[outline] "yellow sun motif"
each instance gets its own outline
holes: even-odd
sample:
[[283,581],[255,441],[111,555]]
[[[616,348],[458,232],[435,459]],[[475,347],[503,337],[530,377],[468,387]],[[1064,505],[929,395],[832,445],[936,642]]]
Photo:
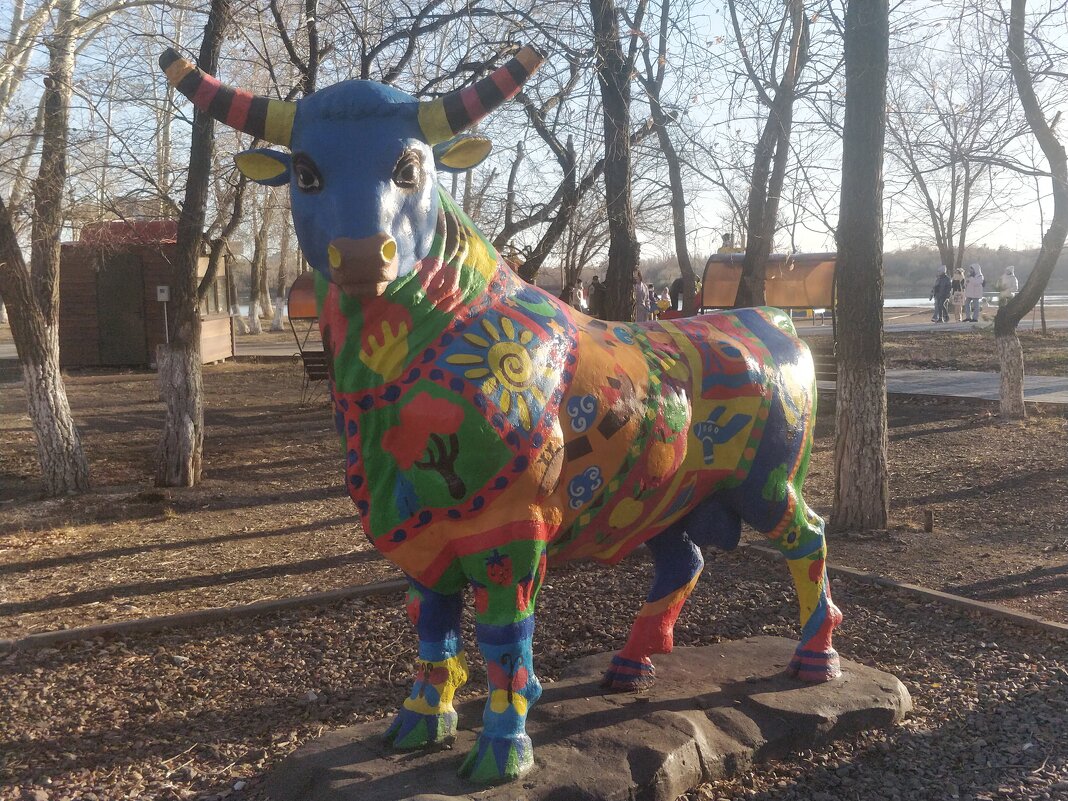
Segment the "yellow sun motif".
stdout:
[[[522,428],[529,431],[533,426],[532,403],[539,411],[545,402],[545,395],[536,382],[539,373],[527,348],[534,339],[533,333],[516,325],[510,318],[499,318],[499,326],[486,317],[481,321],[482,333],[468,332],[462,335],[466,343],[484,352],[450,354],[445,360],[450,364],[469,367],[463,372],[466,378],[481,382],[481,391],[490,397],[501,391],[497,402],[502,412],[509,416],[514,412]],[[546,376],[552,375],[550,369],[539,371]]]

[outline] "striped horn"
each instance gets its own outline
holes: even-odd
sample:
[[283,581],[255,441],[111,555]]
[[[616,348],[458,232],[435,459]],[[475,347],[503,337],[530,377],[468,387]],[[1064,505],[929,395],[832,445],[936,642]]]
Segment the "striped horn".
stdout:
[[504,102],[517,94],[523,84],[539,67],[544,60],[544,56],[531,46],[525,46],[510,60],[487,77],[464,89],[455,91],[435,100],[421,102],[419,108],[419,122],[427,143],[432,145],[449,140],[457,134],[474,125]]
[[246,91],[229,87],[202,71],[169,47],[159,58],[159,64],[170,84],[189,99],[195,107],[230,127],[277,145],[288,146],[290,142],[296,103],[255,96]]

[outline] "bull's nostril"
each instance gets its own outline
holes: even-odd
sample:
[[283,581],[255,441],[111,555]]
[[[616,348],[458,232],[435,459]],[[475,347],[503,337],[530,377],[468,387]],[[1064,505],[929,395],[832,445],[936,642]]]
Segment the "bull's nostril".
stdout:
[[396,256],[397,250],[397,246],[396,241],[391,238],[386,241],[381,247],[381,255],[384,261],[389,262]]
[[329,262],[332,268],[337,269],[341,263],[341,252],[332,244],[328,246],[328,256]]

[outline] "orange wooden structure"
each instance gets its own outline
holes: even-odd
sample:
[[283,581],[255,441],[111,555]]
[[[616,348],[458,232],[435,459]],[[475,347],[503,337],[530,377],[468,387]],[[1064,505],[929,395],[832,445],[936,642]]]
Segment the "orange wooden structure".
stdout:
[[[800,309],[829,309],[833,312],[835,296],[834,274],[836,259],[836,253],[817,253],[813,254],[773,254],[769,258],[766,270],[765,291],[765,304],[789,310]],[[744,254],[715,254],[707,260],[704,273],[700,305],[704,309],[733,307],[741,277]]]
[[303,370],[300,402],[302,406],[308,402],[316,389],[329,377],[329,367],[318,324],[318,312],[316,302],[314,284],[314,272],[308,271],[297,276],[290,288],[287,299],[287,314],[301,358]]

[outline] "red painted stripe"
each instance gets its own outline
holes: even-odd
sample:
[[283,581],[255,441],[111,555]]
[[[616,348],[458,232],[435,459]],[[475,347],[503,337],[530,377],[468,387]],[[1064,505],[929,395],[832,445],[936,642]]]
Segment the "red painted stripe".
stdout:
[[470,87],[461,91],[460,96],[464,106],[465,110],[471,121],[476,121],[482,119],[487,113],[474,87]]
[[207,109],[212,100],[220,89],[220,82],[212,76],[202,73],[202,80],[191,100],[196,107],[202,110]]
[[509,99],[518,93],[520,86],[506,70],[503,69],[493,72],[490,77],[502,93],[505,99]]
[[240,131],[244,131],[249,111],[253,98],[252,94],[244,90],[236,89],[226,123],[229,126]]

